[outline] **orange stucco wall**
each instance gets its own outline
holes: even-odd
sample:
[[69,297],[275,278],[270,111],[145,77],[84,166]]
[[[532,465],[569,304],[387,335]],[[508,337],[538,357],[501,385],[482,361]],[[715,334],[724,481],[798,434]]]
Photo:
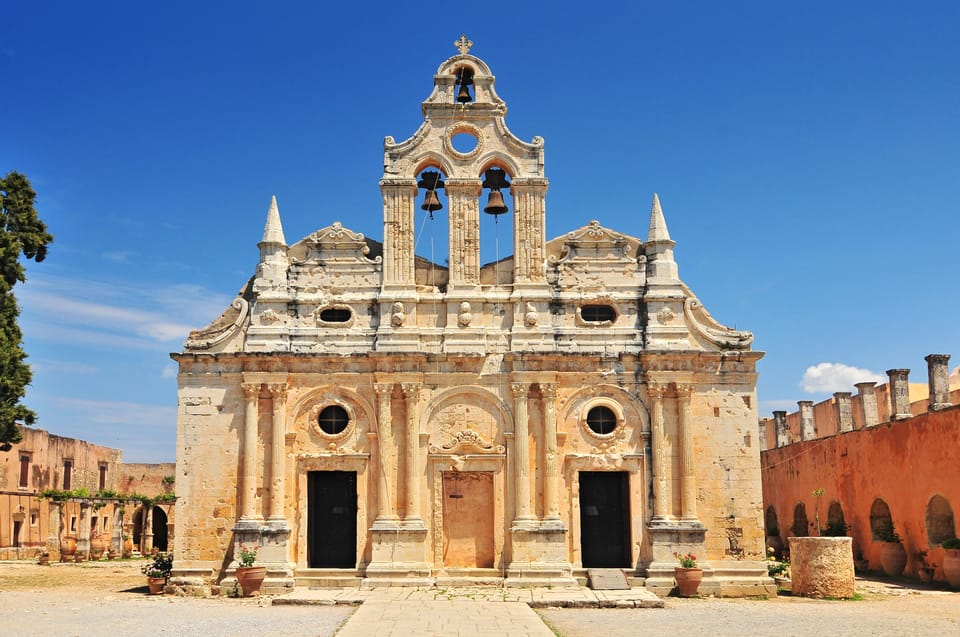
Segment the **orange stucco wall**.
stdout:
[[[871,570],[880,568],[880,543],[871,540],[870,511],[875,498],[881,498],[886,502],[909,559],[905,575],[916,576],[918,550],[928,550],[927,562],[938,567],[934,578],[943,580],[941,548],[929,545],[925,520],[928,503],[937,494],[947,499],[954,513],[954,535],[960,520],[960,475],[957,452],[960,447],[960,404],[946,410],[921,414],[909,419],[767,450],[761,453],[764,508],[774,506],[782,538],[792,535],[794,509],[799,502],[804,502],[809,522],[813,524],[818,505],[812,491],[822,488],[824,493],[819,502],[819,514],[822,526],[826,526],[828,506],[835,500],[841,505],[855,554],[869,560]],[[808,534],[816,535],[815,527]]]

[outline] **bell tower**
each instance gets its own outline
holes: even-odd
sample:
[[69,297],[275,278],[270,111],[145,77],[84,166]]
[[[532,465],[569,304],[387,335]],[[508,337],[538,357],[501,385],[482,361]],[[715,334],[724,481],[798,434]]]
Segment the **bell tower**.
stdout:
[[[380,182],[384,205],[383,283],[380,297],[381,325],[388,332],[396,327],[389,321],[394,304],[418,303],[415,245],[418,194],[426,193],[421,208],[432,216],[447,216],[449,269],[445,286],[437,286],[447,306],[445,323],[455,329],[459,342],[482,341],[480,333],[472,340],[469,327],[457,322],[465,307],[481,303],[480,214],[513,214],[513,261],[508,283],[499,280],[514,305],[523,300],[524,288],[545,287],[545,196],[549,182],[544,176],[543,139],[537,136],[528,144],[512,134],[505,123],[506,105],[495,91],[495,78],[485,62],[469,53],[473,43],[463,35],[454,43],[459,53],[444,61],[435,73],[433,91],[422,104],[423,121],[417,131],[405,141],[396,142],[393,137],[385,137],[384,174]],[[394,341],[389,334],[380,334],[387,343]],[[512,207],[503,195],[512,194]],[[482,201],[485,190],[489,200]]]

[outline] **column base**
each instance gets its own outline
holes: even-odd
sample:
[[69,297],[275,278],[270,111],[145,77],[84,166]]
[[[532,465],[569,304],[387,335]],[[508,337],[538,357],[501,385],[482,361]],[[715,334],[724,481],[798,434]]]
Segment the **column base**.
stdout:
[[[566,536],[567,528],[540,526],[537,520],[516,520],[511,530],[512,558],[507,570],[504,586],[511,587],[580,587],[572,573],[572,566],[567,559]],[[519,527],[520,523],[525,524],[532,522],[531,528]]]
[[[405,520],[391,528],[376,528],[377,524],[370,530],[371,548],[371,561],[365,569],[366,578],[362,584],[362,588],[369,588],[391,586],[433,586],[430,565],[425,561],[427,529],[423,525],[422,520]],[[419,522],[421,528],[404,527],[403,524]]]

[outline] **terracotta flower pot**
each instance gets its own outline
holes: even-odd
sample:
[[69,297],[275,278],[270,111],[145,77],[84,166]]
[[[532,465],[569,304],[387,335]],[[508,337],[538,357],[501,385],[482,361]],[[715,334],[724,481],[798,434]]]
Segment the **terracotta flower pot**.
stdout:
[[148,577],[147,579],[149,591],[150,595],[162,594],[166,583],[166,578],[160,577]]
[[960,549],[946,549],[945,552],[942,566],[946,580],[953,588],[960,589]]
[[675,579],[677,583],[678,594],[682,597],[692,597],[696,595],[703,576],[703,569],[696,567],[690,568],[675,567]]
[[259,594],[261,586],[266,576],[266,567],[261,566],[257,567],[240,567],[236,569],[236,577],[245,598]]
[[890,577],[900,577],[902,574],[907,562],[907,558],[906,553],[902,545],[898,542],[883,542],[881,549],[881,566],[886,575]]
[[99,560],[102,556],[106,547],[105,541],[98,535],[91,540],[91,560]]

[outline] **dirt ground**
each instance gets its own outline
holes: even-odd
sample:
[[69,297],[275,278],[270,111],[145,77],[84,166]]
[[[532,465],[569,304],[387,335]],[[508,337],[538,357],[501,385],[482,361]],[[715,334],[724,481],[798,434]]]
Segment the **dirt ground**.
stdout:
[[[332,637],[356,609],[342,606],[270,606],[270,599],[206,599],[148,595],[144,577],[139,570],[143,560],[42,566],[26,562],[0,562],[0,604],[5,618],[0,624],[0,637],[70,637],[95,633],[118,636],[148,634],[169,637],[231,637],[242,634],[255,634],[259,637]],[[654,633],[675,636],[797,636],[868,635],[891,636],[960,635],[960,593],[903,582],[857,579],[857,591],[862,599],[850,601],[824,601],[782,596],[772,600],[728,599],[666,599],[666,609],[543,609],[538,612],[559,637],[622,637]]]

